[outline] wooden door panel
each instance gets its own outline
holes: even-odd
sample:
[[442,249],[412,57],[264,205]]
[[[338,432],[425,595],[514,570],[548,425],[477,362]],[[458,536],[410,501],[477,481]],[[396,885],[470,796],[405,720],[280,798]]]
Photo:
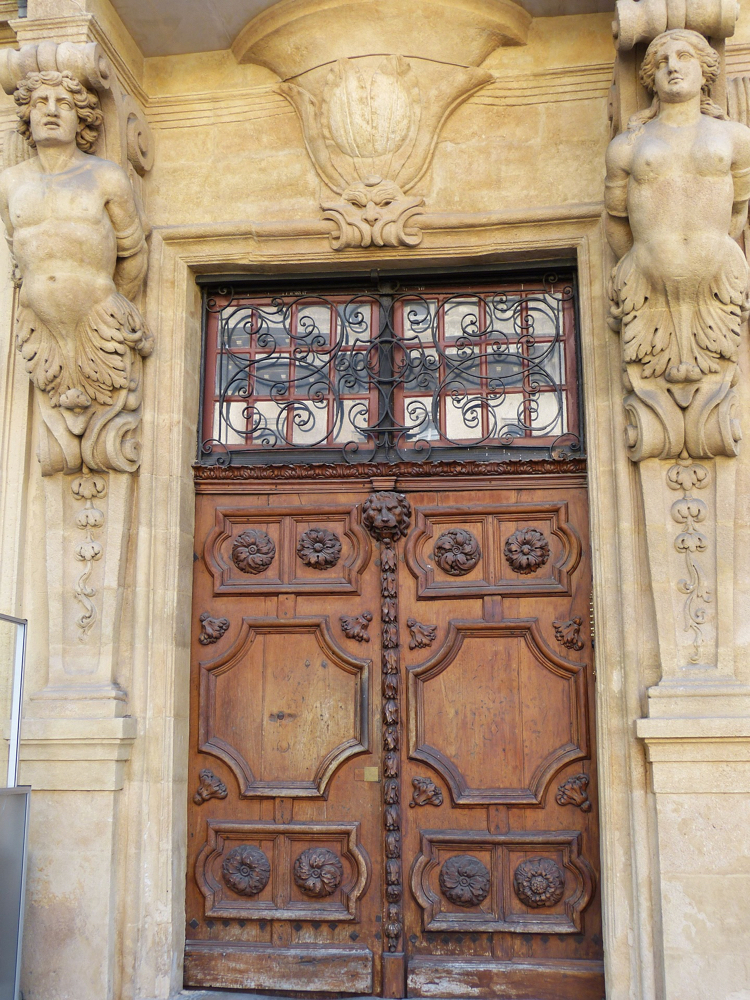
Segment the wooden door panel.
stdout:
[[268,618],[243,618],[235,643],[216,659],[199,663],[201,715],[199,725],[199,751],[222,758],[235,773],[242,797],[260,794],[286,796],[321,795],[338,767],[349,758],[369,751],[370,716],[369,681],[370,661],[353,657],[336,643],[327,617],[295,617],[290,619]]
[[536,619],[493,622],[452,621],[445,644],[426,663],[409,668],[410,757],[430,764],[448,784],[454,804],[540,804],[553,776],[567,763],[587,756],[586,686],[583,668],[556,655],[543,641]]

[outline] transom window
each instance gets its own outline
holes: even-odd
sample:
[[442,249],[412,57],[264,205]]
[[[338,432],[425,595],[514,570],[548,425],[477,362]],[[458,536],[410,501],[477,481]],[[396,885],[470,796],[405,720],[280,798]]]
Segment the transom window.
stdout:
[[579,449],[574,295],[572,281],[555,276],[530,282],[479,282],[457,287],[402,286],[389,293],[364,287],[341,292],[309,289],[269,295],[236,289],[208,290],[205,299],[206,330],[201,459],[207,462],[294,461],[416,459],[484,451],[488,457],[522,450],[534,453]]

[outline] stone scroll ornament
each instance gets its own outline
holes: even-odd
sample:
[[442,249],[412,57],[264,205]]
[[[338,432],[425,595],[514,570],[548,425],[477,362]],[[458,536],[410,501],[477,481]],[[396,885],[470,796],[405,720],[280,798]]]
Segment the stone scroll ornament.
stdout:
[[154,338],[136,303],[147,271],[148,253],[143,219],[133,184],[133,172],[143,174],[152,163],[148,126],[133,99],[120,91],[112,67],[96,43],[80,44],[46,42],[0,53],[0,84],[16,100],[19,136],[6,136],[6,168],[0,175],[0,212],[5,226],[19,292],[15,319],[17,344],[34,387],[43,423],[39,451],[43,475],[81,470],[133,472],[139,467],[143,359],[153,352]]
[[677,28],[660,33],[648,46],[639,76],[653,98],[649,108],[632,116],[625,131],[611,141],[607,153],[605,226],[609,243],[619,260],[610,278],[610,325],[620,333],[624,373],[627,447],[631,460],[736,456],[741,435],[736,413],[737,358],[742,328],[750,307],[747,260],[736,241],[744,229],[750,192],[750,128],[730,120],[708,94],[719,75],[720,57],[699,32]]
[[386,910],[384,916],[384,935],[388,952],[398,952],[403,930],[403,867],[400,828],[401,779],[400,768],[400,650],[397,577],[398,567],[397,542],[408,533],[412,514],[409,502],[401,493],[382,491],[370,495],[362,506],[362,524],[380,545],[382,656],[382,680],[383,764],[384,840],[386,863]]

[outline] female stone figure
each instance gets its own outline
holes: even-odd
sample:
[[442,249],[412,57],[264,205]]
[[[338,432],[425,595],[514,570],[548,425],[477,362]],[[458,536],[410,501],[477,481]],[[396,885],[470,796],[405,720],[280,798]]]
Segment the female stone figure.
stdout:
[[37,393],[48,435],[43,432],[40,449],[43,473],[77,471],[83,465],[96,470],[134,471],[139,461],[139,443],[135,434],[140,421],[141,359],[152,351],[153,337],[133,301],[145,277],[148,252],[130,181],[120,166],[90,153],[103,120],[98,98],[68,72],[30,72],[19,84],[14,96],[20,120],[18,130],[38,153],[0,174],[0,210],[21,282],[16,322],[18,343]]
[[621,331],[626,387],[633,390],[624,402],[629,415],[628,442],[631,458],[730,455],[736,454],[740,432],[733,415],[737,354],[741,327],[748,310],[748,265],[736,240],[745,226],[750,188],[750,128],[729,120],[708,95],[719,71],[719,57],[700,33],[674,28],[661,34],[650,43],[641,70],[641,81],[654,95],[651,108],[632,117],[625,132],[613,139],[607,151],[606,226],[608,241],[620,260],[614,270],[610,288],[612,326]]

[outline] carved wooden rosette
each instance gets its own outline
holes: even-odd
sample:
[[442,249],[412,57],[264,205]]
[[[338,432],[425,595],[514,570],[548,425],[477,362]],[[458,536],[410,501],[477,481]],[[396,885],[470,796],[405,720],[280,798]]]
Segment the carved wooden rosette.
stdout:
[[411,508],[404,495],[383,491],[371,495],[363,506],[363,524],[380,545],[382,654],[383,782],[385,856],[385,889],[384,940],[389,952],[398,952],[403,930],[402,900],[403,896],[403,869],[401,843],[401,790],[399,725],[400,717],[400,668],[397,577],[398,565],[397,542],[407,534],[411,520]]

